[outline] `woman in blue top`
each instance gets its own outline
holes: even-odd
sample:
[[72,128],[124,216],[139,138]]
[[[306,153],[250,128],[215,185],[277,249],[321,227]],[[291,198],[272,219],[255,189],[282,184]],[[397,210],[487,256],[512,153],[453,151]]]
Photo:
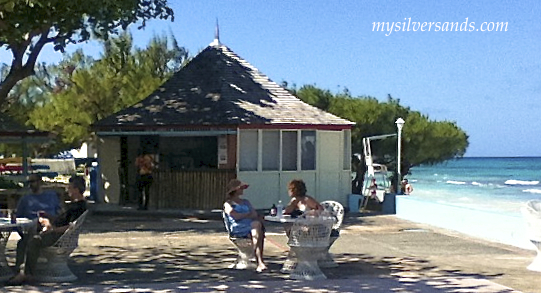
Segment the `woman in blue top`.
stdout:
[[254,247],[257,264],[256,271],[261,272],[267,268],[263,260],[263,250],[265,234],[263,224],[258,214],[249,201],[241,198],[244,190],[249,186],[237,179],[232,179],[227,186],[227,198],[224,204],[224,212],[226,213],[232,236],[241,237],[251,236]]

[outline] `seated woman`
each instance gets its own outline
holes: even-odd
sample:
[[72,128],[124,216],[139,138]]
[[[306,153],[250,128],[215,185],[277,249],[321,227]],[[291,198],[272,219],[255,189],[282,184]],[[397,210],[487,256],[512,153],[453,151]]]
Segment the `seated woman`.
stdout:
[[305,183],[299,179],[295,179],[290,181],[288,185],[288,192],[291,200],[284,210],[284,214],[299,215],[311,211],[320,212],[325,209],[319,204],[319,202],[312,197],[306,194],[307,191]]
[[248,185],[236,179],[232,179],[227,186],[227,198],[224,204],[224,211],[227,215],[227,219],[231,228],[231,232],[232,236],[241,237],[251,236],[254,247],[257,264],[256,271],[261,272],[267,268],[263,260],[263,253],[265,233],[263,224],[261,218],[248,200],[240,198],[243,194],[244,189],[248,188]]

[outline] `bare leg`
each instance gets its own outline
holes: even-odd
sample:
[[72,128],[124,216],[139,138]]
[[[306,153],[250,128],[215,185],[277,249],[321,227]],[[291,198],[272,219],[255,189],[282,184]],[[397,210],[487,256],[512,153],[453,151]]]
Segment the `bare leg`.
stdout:
[[251,231],[253,244],[255,248],[255,255],[257,262],[258,265],[256,269],[259,273],[267,268],[263,260],[264,240],[265,236],[263,230],[263,226],[261,222],[257,220],[253,220],[255,221],[252,221],[252,229]]

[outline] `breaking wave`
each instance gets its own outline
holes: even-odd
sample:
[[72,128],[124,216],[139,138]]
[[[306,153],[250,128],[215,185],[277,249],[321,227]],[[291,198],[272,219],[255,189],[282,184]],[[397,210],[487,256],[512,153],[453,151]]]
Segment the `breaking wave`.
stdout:
[[508,180],[504,182],[506,183],[504,184],[509,185],[535,185],[539,184],[539,181],[532,181],[514,180]]
[[541,189],[525,189],[527,190],[523,190],[523,192],[537,194],[541,194]]
[[464,185],[467,183],[462,181],[457,181],[449,180],[445,182],[448,184],[463,185]]

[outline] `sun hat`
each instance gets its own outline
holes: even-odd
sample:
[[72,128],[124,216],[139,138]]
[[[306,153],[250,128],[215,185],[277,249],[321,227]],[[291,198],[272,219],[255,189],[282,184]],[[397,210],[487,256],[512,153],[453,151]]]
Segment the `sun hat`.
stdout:
[[237,179],[232,179],[227,185],[227,194],[229,194],[234,191],[241,189],[246,189],[250,186],[249,185]]

